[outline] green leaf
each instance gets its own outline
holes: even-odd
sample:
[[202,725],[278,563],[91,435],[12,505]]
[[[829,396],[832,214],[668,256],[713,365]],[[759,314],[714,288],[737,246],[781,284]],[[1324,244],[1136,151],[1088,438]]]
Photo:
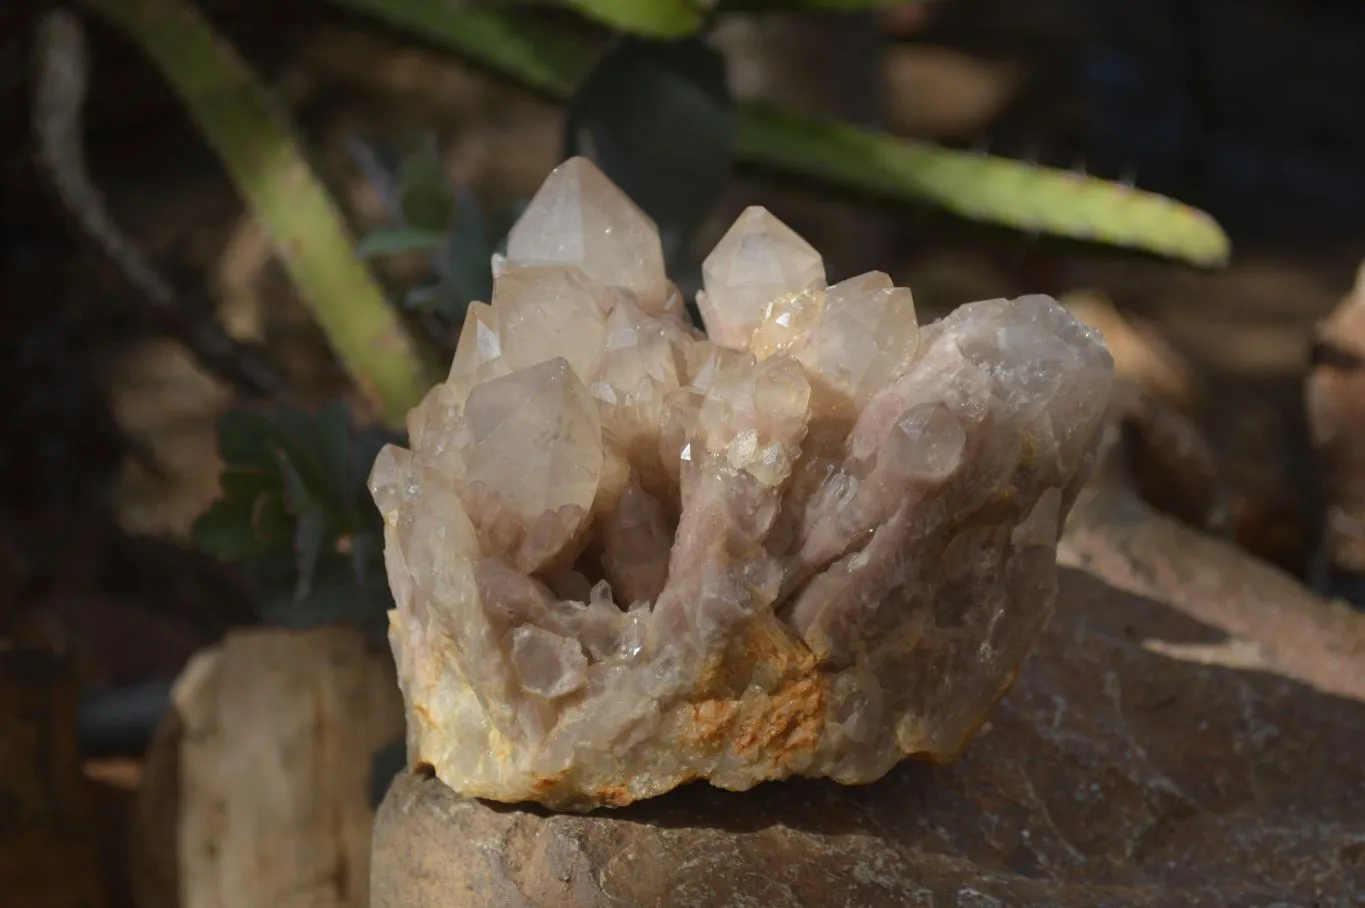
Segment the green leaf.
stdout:
[[223,412],[217,422],[218,450],[223,463],[232,467],[255,470],[259,472],[271,474],[277,472],[276,457],[271,442],[276,431],[267,418],[259,412],[236,409],[230,409]]
[[468,188],[462,188],[457,197],[451,226],[446,236],[439,262],[441,275],[447,287],[442,313],[455,325],[463,321],[463,312],[472,300],[488,301],[491,296],[493,280],[491,265],[493,247],[489,235],[487,222],[477,198]]
[[[1206,266],[1224,263],[1231,251],[1227,237],[1207,214],[1162,197],[1135,191],[1122,185],[1002,159],[951,151],[926,143],[894,138],[838,122],[824,122],[752,104],[740,105],[735,154],[738,159],[889,197],[935,202],[967,217],[1009,226],[1142,249]],[[441,0],[336,0],[354,9],[365,11],[555,97],[566,97],[591,67],[591,58],[580,46],[553,33],[529,29],[515,17],[496,12],[472,13],[450,11]]]
[[389,306],[380,287],[362,259],[355,255],[353,239],[340,213],[301,149],[291,122],[250,68],[189,0],[85,0],[88,5],[121,27],[159,67],[263,226],[276,253],[353,380],[387,422],[398,426],[440,374],[431,350],[409,331],[399,313]]
[[442,230],[450,219],[454,205],[454,197],[449,176],[441,159],[436,142],[432,139],[424,144],[420,152],[404,159],[400,166],[398,176],[405,223],[415,228],[436,231]]
[[372,16],[448,48],[465,57],[507,74],[529,87],[561,97],[587,70],[592,58],[585,48],[516,15],[494,11],[455,9],[448,0],[333,0],[337,4]]
[[406,308],[418,312],[441,313],[452,311],[457,306],[453,290],[447,282],[439,277],[435,277],[409,290],[404,294],[403,303]]
[[261,495],[280,491],[280,479],[276,471],[266,472],[250,468],[242,468],[230,463],[224,468],[219,477],[220,495],[223,499],[242,502],[249,504],[257,500]]
[[314,417],[314,449],[323,484],[318,491],[329,507],[337,511],[339,516],[344,517],[346,526],[353,524],[355,515],[352,508],[350,470],[349,465],[352,433],[349,409],[343,401],[332,401],[319,409]]
[[[331,545],[339,533],[360,529],[372,516],[361,508],[352,461],[353,436],[348,407],[337,400],[312,413],[285,406],[266,411],[229,410],[220,419],[219,445],[225,464],[220,480],[222,502],[264,547],[286,547],[299,543],[299,521],[320,519],[325,532],[316,546]],[[306,551],[300,555],[303,567],[316,555]],[[214,520],[226,519],[221,509]],[[316,532],[311,525],[305,532]]]
[[587,155],[657,223],[669,261],[675,261],[696,228],[712,209],[729,176],[735,131],[734,105],[727,89],[724,59],[700,38],[665,43],[627,37],[616,44],[598,63],[571,102],[566,125],[565,157]]
[[361,533],[351,537],[350,556],[353,570],[362,585],[377,576],[387,579],[383,557],[384,543],[382,532]]
[[258,599],[258,610],[264,620],[273,625],[295,629],[335,625],[350,625],[380,637],[387,622],[386,613],[394,604],[384,576],[363,579],[358,576],[349,557],[338,553],[328,553],[318,560],[306,597],[298,597],[293,583],[288,581],[290,565],[279,562],[263,566],[258,578],[261,587]]
[[378,451],[387,443],[404,441],[402,434],[377,426],[353,428],[346,404],[335,400],[313,412],[282,406],[266,411],[229,411],[222,420],[227,430],[219,440],[227,462],[220,477],[221,497],[195,521],[195,542],[217,556],[241,564],[256,578],[259,587],[258,610],[266,620],[291,627],[336,623],[359,624],[366,632],[383,633],[385,612],[393,604],[383,560],[383,521],[365,485]]
[[654,38],[678,38],[692,35],[700,28],[704,20],[703,9],[688,0],[560,0],[563,4],[585,16],[619,31]]
[[738,153],[741,157],[890,197],[929,200],[965,218],[1029,231],[1143,250],[1207,266],[1224,264],[1231,252],[1228,238],[1208,214],[1161,196],[1075,173],[977,153],[949,150],[926,142],[895,138],[835,121],[818,121],[780,110],[750,106],[745,112],[739,131]]
[[190,535],[198,547],[226,561],[246,561],[288,544],[293,532],[293,519],[284,509],[279,474],[227,466],[220,476],[220,497],[196,520]]
[[327,513],[320,508],[309,508],[301,514],[296,524],[294,536],[294,550],[297,573],[294,596],[297,601],[305,601],[312,592],[317,567],[329,539]]
[[244,512],[236,501],[219,500],[212,503],[195,521],[191,530],[191,538],[198,548],[226,561],[243,561],[261,554],[264,548],[255,535],[249,511]]
[[[314,464],[302,457],[292,457],[281,449],[277,457],[285,504],[290,514],[299,519],[308,511],[323,504],[325,499],[321,491],[321,482]],[[310,478],[305,480],[305,471]]]
[[347,489],[345,466],[350,434],[349,412],[343,403],[335,401],[312,413],[289,406],[274,407],[267,415],[268,444],[275,455],[276,471],[281,478],[290,506],[306,507],[311,502],[316,501],[334,509],[342,507]]
[[290,545],[294,536],[296,520],[285,505],[283,489],[276,487],[261,494],[254,501],[250,516],[250,521],[254,537],[261,546],[263,551],[277,551]]
[[421,252],[429,252],[440,247],[443,240],[443,232],[409,227],[386,227],[377,229],[366,236],[357,244],[356,250],[359,255],[368,258],[402,253]]

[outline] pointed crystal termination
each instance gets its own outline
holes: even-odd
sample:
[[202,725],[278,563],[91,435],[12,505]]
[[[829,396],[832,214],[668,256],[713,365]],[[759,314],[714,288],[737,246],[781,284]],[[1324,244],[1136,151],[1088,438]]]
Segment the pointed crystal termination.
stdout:
[[588,391],[598,399],[604,431],[631,460],[637,472],[644,472],[650,481],[662,475],[663,467],[657,455],[657,442],[666,396],[680,387],[678,359],[681,347],[692,345],[693,339],[682,324],[673,318],[650,316],[628,299],[619,302],[608,317],[605,350]]
[[744,211],[703,263],[704,292],[698,295],[697,302],[710,339],[720,345],[737,349],[747,348],[753,331],[761,323],[765,307],[776,297],[825,287],[825,272],[822,258],[813,247],[764,208],[754,205]]
[[659,235],[655,224],[586,157],[573,157],[553,170],[509,233],[506,259],[497,264],[501,272],[528,266],[558,265],[573,266],[601,286],[621,286],[635,293],[646,310],[661,314],[679,302],[670,297]]
[[[1087,472],[1109,391],[1113,363],[1101,339],[1047,296],[972,303],[920,331],[910,292],[875,272],[827,288],[818,254],[764,210],[750,209],[707,260],[702,308],[713,336],[701,337],[671,313],[646,308],[638,234],[576,214],[560,229],[538,214],[547,263],[512,262],[496,277],[492,306],[471,305],[450,377],[409,414],[411,452],[390,446],[375,461],[369,487],[385,519],[386,565],[395,600],[389,634],[408,711],[409,753],[461,794],[579,809],[649,798],[696,777],[735,791],[797,774],[853,783],[874,781],[907,756],[949,760],[961,750],[1018,669],[1051,610],[1057,536]],[[563,213],[553,194],[601,177],[576,163],[547,182],[541,209]]]
[[875,272],[847,280],[830,288],[819,325],[811,333],[809,342],[796,356],[811,376],[814,386],[838,398],[851,412],[860,409],[896,375],[910,365],[918,349],[920,332],[910,289],[894,287],[887,275]]
[[527,267],[508,271],[494,282],[492,308],[497,320],[502,355],[510,369],[524,369],[562,355],[582,381],[590,380],[601,356],[606,337],[605,294],[574,267]]
[[912,295],[908,289],[894,287],[890,278],[881,272],[873,272],[843,281],[825,291],[812,290],[776,297],[765,306],[761,322],[752,334],[750,348],[759,360],[779,353],[795,357],[806,370],[812,384],[812,409],[820,416],[853,416],[872,396],[911,363],[918,347],[919,333]]
[[462,406],[470,391],[478,384],[506,374],[512,370],[508,358],[504,356],[497,313],[489,304],[476,301],[469,304],[446,385],[452,392],[446,397],[450,404]]
[[[491,306],[487,303],[475,301],[469,305],[449,374],[450,379],[470,380],[475,384],[506,373],[505,361],[501,361],[502,345],[498,329],[498,319]],[[500,366],[502,370],[495,373]]]
[[600,423],[595,403],[566,360],[560,357],[481,384],[470,393],[463,416],[467,432],[462,494],[471,519],[517,562],[533,570],[547,564],[567,546],[583,526],[598,490],[603,460]]

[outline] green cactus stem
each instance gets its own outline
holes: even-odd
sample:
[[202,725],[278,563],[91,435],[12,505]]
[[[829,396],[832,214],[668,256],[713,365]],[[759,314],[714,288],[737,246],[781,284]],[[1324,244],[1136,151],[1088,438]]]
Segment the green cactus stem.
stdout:
[[365,264],[355,253],[355,244],[342,217],[302,151],[291,124],[252,71],[187,0],[85,0],[88,6],[123,29],[158,66],[223,164],[272,243],[273,248],[349,374],[386,425],[401,426],[405,415],[439,376],[429,350],[408,329]]

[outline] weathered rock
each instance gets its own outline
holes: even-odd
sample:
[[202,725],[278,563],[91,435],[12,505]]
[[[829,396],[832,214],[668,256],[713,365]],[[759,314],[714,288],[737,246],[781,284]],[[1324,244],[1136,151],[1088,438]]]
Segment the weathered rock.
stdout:
[[706,260],[705,338],[646,305],[638,287],[663,282],[662,266],[610,247],[617,234],[633,249],[645,225],[586,160],[557,169],[542,196],[575,172],[573,212],[594,208],[597,220],[562,222],[560,205],[534,205],[512,233],[549,249],[580,249],[591,232],[597,245],[572,267],[540,265],[530,252],[511,256],[494,282],[492,308],[472,306],[452,375],[409,416],[412,450],[389,447],[377,458],[369,484],[386,522],[386,563],[396,602],[389,631],[408,708],[409,756],[463,794],[581,809],[651,797],[698,777],[735,791],[794,774],[868,783],[908,756],[944,760],[958,753],[1009,684],[1052,608],[1057,535],[1085,476],[1108,398],[1113,363],[1100,337],[1044,295],[972,303],[920,329],[910,292],[876,272],[826,288],[822,259],[802,238],[761,208],[747,211]]
[[[696,785],[629,807],[589,816],[554,815],[460,798],[435,779],[406,774],[393,786],[376,820],[372,908],[553,908],[765,906],[771,908],[949,906],[1101,906],[1353,906],[1365,888],[1365,688],[1359,651],[1347,677],[1314,671],[1310,664],[1330,644],[1324,606],[1298,589],[1271,633],[1288,634],[1304,655],[1298,673],[1340,693],[1326,693],[1263,660],[1253,666],[1217,661],[1208,654],[1244,655],[1248,644],[1180,611],[1197,602],[1223,624],[1254,621],[1265,608],[1255,598],[1293,589],[1289,581],[1210,540],[1198,554],[1223,553],[1207,570],[1215,578],[1177,595],[1175,604],[1122,590],[1080,569],[1061,570],[1057,612],[1012,690],[959,762],[946,768],[904,763],[879,782],[854,788],[806,780],[765,785],[739,796]],[[1194,572],[1183,554],[1197,534],[1158,520],[1173,549],[1139,549],[1143,563],[1126,558],[1120,541],[1110,555],[1114,571],[1158,587]],[[1362,619],[1347,614],[1339,630],[1361,639]]]
[[1365,263],[1361,264],[1354,287],[1328,319],[1317,327],[1310,368],[1305,384],[1305,403],[1310,433],[1320,469],[1321,490],[1326,507],[1322,536],[1318,581],[1365,609]]
[[1114,358],[1116,378],[1131,381],[1182,413],[1189,414],[1197,409],[1206,392],[1192,366],[1151,323],[1134,314],[1121,312],[1108,297],[1096,290],[1068,292],[1058,300],[1077,318],[1101,332]]
[[365,908],[369,896],[370,780],[375,753],[402,732],[402,712],[388,655],[375,652],[358,633],[347,628],[322,628],[301,632],[272,629],[242,631],[229,635],[221,646],[198,653],[176,682],[171,710],[158,729],[147,762],[134,816],[132,878],[138,905],[147,908]]
[[852,788],[805,780],[762,786],[740,796],[695,785],[637,805],[585,817],[554,815],[460,798],[434,778],[406,774],[396,782],[376,820],[372,900],[374,908],[595,908],[608,905],[657,906],[963,906],[1157,908],[1161,906],[1355,906],[1365,888],[1365,616],[1320,601],[1284,574],[1149,508],[1133,492],[1118,426],[1110,426],[1096,478],[1082,491],[1062,539],[1057,612],[1010,693],[958,763],[950,766],[903,764],[877,783]]
[[1198,424],[1161,397],[1132,380],[1116,379],[1111,395],[1109,422],[1117,443],[1121,438],[1126,471],[1122,482],[1145,502],[1193,527],[1214,531],[1226,531],[1231,520],[1230,494],[1212,450]]
[[1321,691],[1365,702],[1365,618],[1339,603],[1324,602],[1283,571],[1248,555],[1233,543],[1204,534],[1150,508],[1137,495],[1129,474],[1131,455],[1118,422],[1106,428],[1097,471],[1079,497],[1058,548],[1058,563],[1084,568],[1103,577],[1115,587],[1138,595],[1155,597],[1213,629],[1225,638],[1181,651],[1180,656],[1274,673],[1297,680]]

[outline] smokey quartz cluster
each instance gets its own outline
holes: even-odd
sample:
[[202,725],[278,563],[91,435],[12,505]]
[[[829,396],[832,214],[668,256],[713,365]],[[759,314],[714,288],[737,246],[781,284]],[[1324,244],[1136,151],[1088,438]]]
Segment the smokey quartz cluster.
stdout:
[[762,207],[745,211],[706,260],[699,305],[708,333],[691,328],[679,291],[667,278],[655,225],[587,160],[576,157],[554,170],[512,231],[489,304],[471,305],[449,376],[408,416],[411,450],[388,446],[375,463],[369,485],[386,521],[386,563],[395,601],[389,633],[407,706],[410,758],[465,795],[578,810],[648,798],[696,778],[736,791],[795,774],[859,783],[876,780],[906,756],[945,760],[957,754],[1008,686],[1053,607],[1056,538],[1088,469],[1111,380],[1112,360],[1100,337],[1046,296],[972,303],[933,324],[918,326],[911,292],[874,272],[829,285],[820,255]]

